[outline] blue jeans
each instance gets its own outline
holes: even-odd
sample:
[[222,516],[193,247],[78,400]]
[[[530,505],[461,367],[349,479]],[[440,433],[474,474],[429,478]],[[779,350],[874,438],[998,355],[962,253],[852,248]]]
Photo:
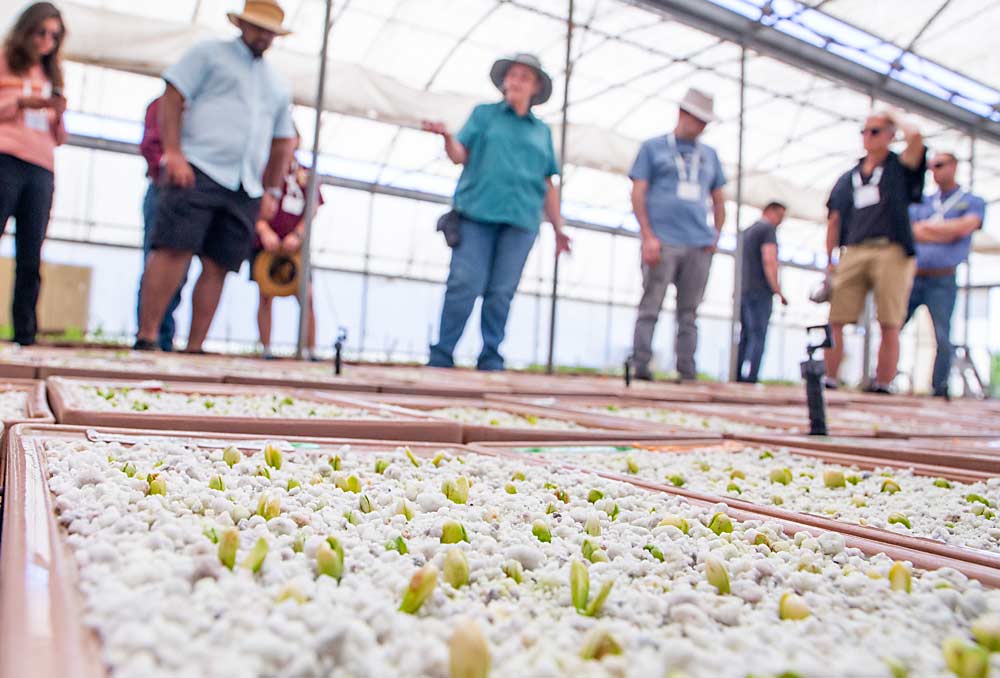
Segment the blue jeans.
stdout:
[[504,370],[504,361],[498,349],[504,339],[509,309],[519,283],[525,263],[536,238],[536,233],[512,226],[482,223],[463,218],[460,225],[462,239],[460,245],[453,250],[440,323],[438,343],[431,346],[429,365],[437,367],[454,367],[453,352],[464,330],[477,298],[482,297],[481,325],[483,345],[477,364],[479,370]]
[[[751,383],[757,383],[759,371],[764,353],[766,337],[773,306],[773,297],[771,293],[761,294],[744,294],[741,303],[741,330],[738,351],[738,366],[737,381]],[[743,369],[746,362],[750,362],[745,378]]]
[[908,322],[920,305],[926,305],[932,319],[937,346],[932,378],[932,386],[935,394],[943,394],[947,392],[948,381],[952,366],[953,348],[950,339],[951,318],[955,307],[957,294],[957,284],[954,275],[934,277],[916,275],[914,281],[909,302],[906,321]]
[[[151,181],[145,195],[142,208],[143,212],[144,226],[143,251],[144,252],[143,269],[145,268],[145,261],[150,254],[155,225],[159,193],[159,189],[155,182]],[[173,315],[181,302],[181,292],[186,282],[186,275],[168,306],[160,326],[158,342],[162,351],[173,351],[173,343],[176,327]],[[137,303],[137,317],[142,294],[141,277]]]

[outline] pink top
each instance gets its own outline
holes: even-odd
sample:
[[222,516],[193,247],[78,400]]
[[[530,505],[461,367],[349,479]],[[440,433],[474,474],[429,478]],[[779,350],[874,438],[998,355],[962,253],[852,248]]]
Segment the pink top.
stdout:
[[10,73],[4,54],[0,53],[0,154],[7,154],[50,171],[54,171],[54,148],[65,142],[67,136],[61,120],[53,109],[21,110],[16,103],[21,96],[51,96],[51,84],[40,65],[34,65],[24,76]]
[[145,115],[144,131],[140,146],[140,151],[147,163],[147,176],[155,183],[159,183],[160,165],[163,153],[162,141],[160,136],[158,118],[159,106],[162,96],[150,102]]

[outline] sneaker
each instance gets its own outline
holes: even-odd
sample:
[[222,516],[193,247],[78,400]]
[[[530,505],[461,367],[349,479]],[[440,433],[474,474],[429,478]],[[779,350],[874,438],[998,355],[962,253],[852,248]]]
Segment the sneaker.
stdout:
[[831,390],[837,390],[839,387],[839,383],[837,379],[825,376],[824,376],[822,381],[824,389]]
[[892,395],[892,392],[889,386],[875,382],[873,382],[863,390],[867,393],[883,395]]
[[133,350],[138,351],[149,351],[154,352],[160,350],[159,344],[155,341],[137,338],[133,346]]

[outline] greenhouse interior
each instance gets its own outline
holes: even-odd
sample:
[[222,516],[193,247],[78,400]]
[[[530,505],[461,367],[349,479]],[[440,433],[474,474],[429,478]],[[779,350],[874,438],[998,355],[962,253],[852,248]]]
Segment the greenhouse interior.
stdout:
[[0,336],[0,678],[318,677],[981,678],[1000,675],[1000,239],[990,217],[1000,199],[1000,60],[992,44],[1000,2],[971,0],[1,0],[4,36],[0,70]]

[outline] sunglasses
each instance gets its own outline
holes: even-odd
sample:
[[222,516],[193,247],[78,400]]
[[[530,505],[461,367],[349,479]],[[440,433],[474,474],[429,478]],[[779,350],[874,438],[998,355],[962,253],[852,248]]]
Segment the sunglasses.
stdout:
[[44,38],[48,37],[56,41],[60,40],[61,35],[61,31],[57,30],[53,31],[43,28],[41,28],[34,32],[34,36],[40,38]]
[[929,165],[931,169],[940,169],[946,167],[952,163],[948,161],[942,161],[940,162],[934,162]]
[[878,136],[883,130],[883,128],[875,127],[868,128],[864,128],[860,131],[863,136]]

